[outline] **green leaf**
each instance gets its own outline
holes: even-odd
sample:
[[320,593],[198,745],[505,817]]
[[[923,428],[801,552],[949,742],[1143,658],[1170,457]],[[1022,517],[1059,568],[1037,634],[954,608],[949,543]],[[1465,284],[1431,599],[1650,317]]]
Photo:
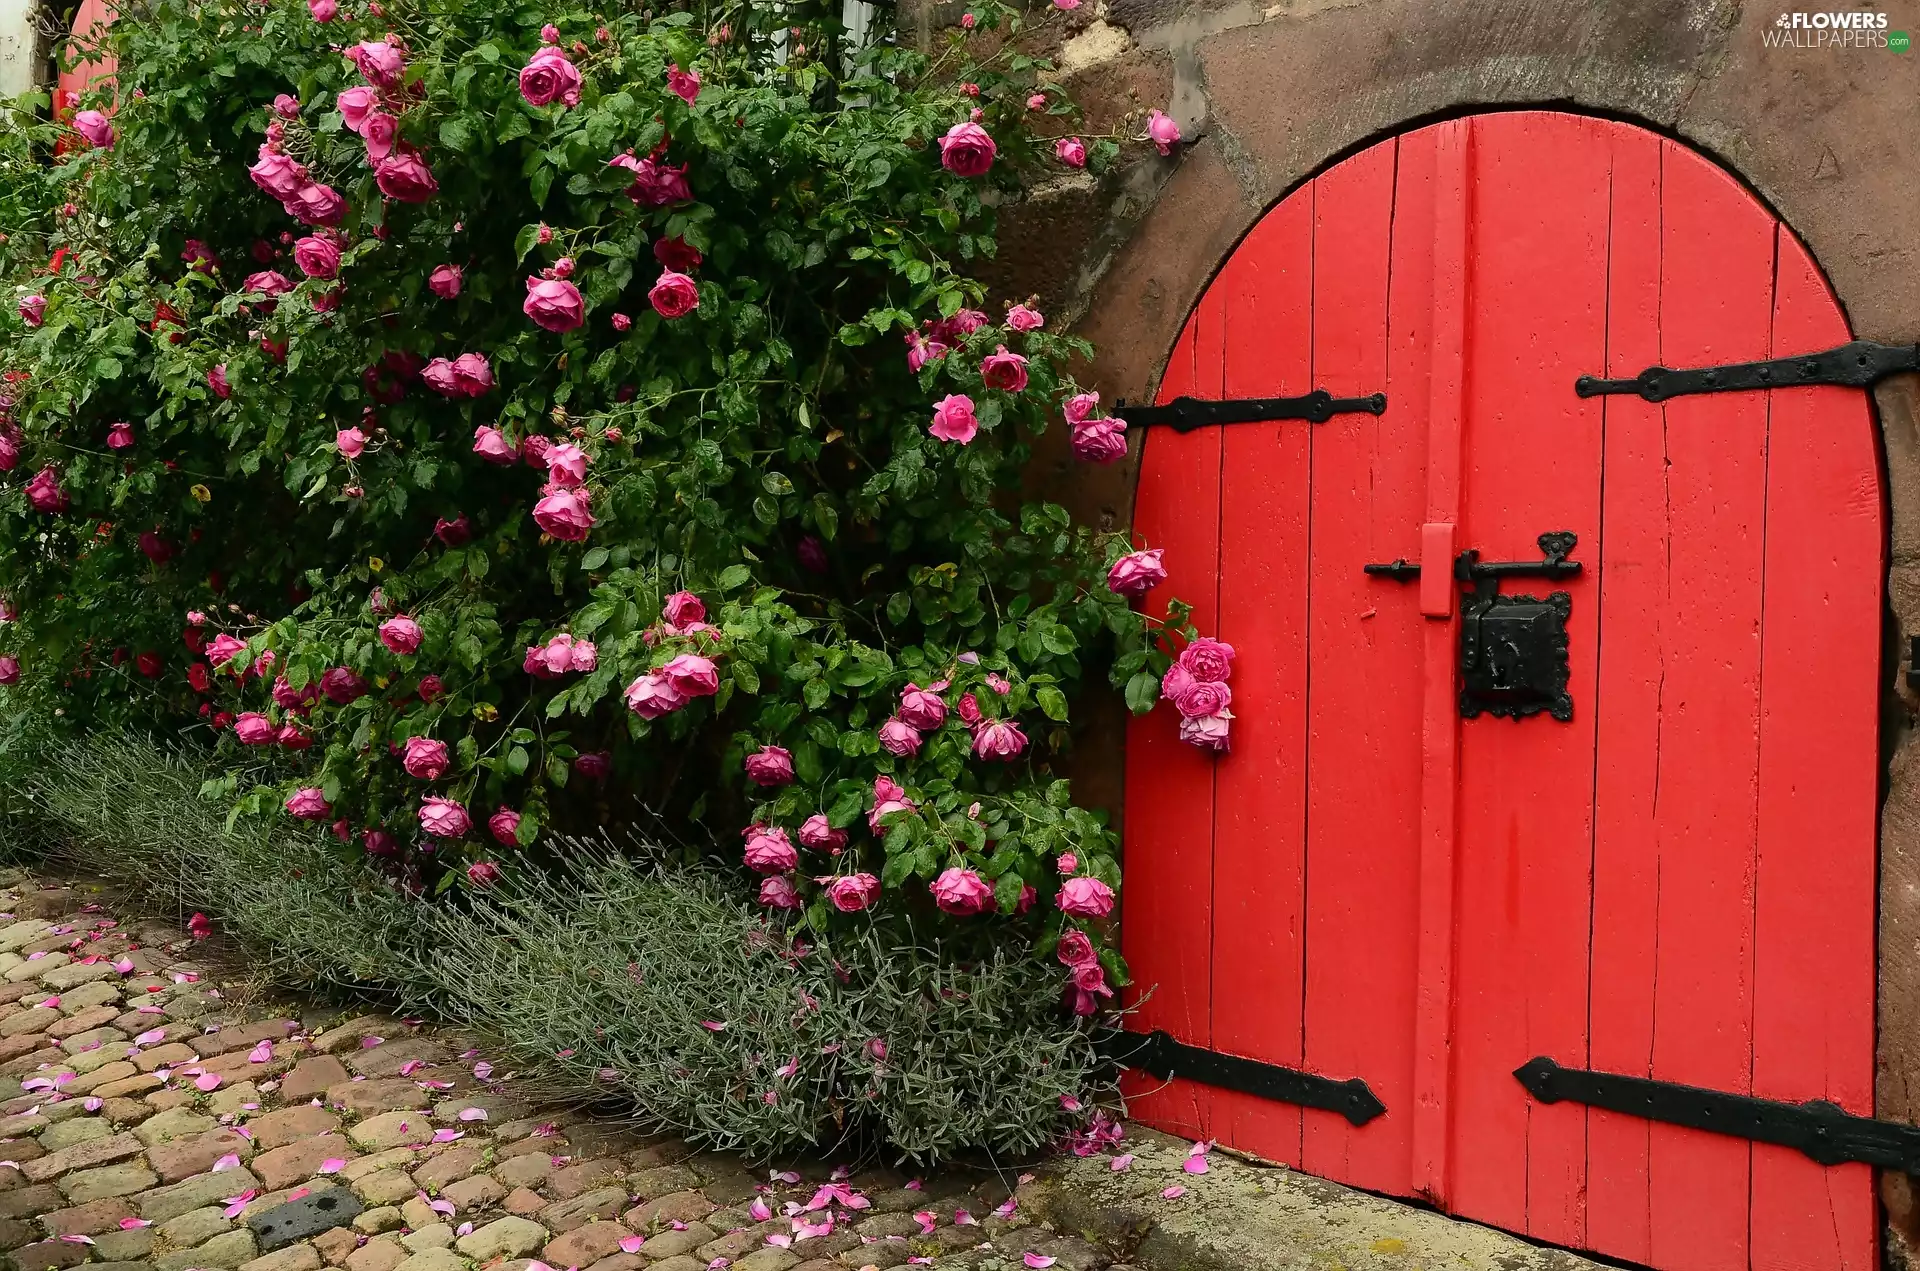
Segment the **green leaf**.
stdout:
[[100,356],[95,359],[92,365],[93,375],[103,379],[118,379],[122,372],[122,366],[119,360],[110,356]]
[[456,116],[443,121],[439,129],[439,137],[442,144],[453,150],[463,152],[469,148],[472,142],[471,132],[465,120]]
[[581,559],[580,566],[583,571],[591,571],[599,569],[606,563],[609,556],[609,550],[604,547],[595,547],[587,552]]
[[761,682],[758,670],[746,661],[733,661],[731,665],[731,676],[734,683],[738,684],[743,692],[756,695],[760,692]]
[[1063,692],[1056,687],[1046,686],[1036,690],[1036,702],[1048,718],[1058,721],[1066,721],[1069,716],[1068,702]]
[[735,564],[722,571],[717,581],[721,591],[732,591],[747,584],[751,579],[751,571],[744,565]]
[[543,166],[532,174],[529,183],[529,191],[536,207],[544,207],[554,176],[554,169],[549,166]]
[[506,758],[506,765],[509,771],[516,776],[524,775],[529,765],[530,759],[529,753],[524,747],[514,746],[509,751]]
[[1151,710],[1159,697],[1160,682],[1158,677],[1149,672],[1141,672],[1128,679],[1124,694],[1127,706],[1133,714],[1145,714]]

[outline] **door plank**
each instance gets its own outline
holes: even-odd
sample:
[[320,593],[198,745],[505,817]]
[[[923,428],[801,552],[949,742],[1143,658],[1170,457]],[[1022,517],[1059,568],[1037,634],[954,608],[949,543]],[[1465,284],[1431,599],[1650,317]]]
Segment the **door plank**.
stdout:
[[[1533,1054],[1584,1055],[1592,839],[1593,711],[1599,613],[1594,578],[1582,576],[1559,583],[1508,583],[1507,594],[1570,593],[1569,654],[1574,720],[1477,718],[1460,728],[1459,873],[1454,1167],[1459,1205],[1467,1213],[1554,1243],[1584,1244],[1585,1110],[1577,1104],[1535,1105],[1511,1073]],[[1600,516],[1601,403],[1572,394],[1573,379],[1604,361],[1610,123],[1542,112],[1517,112],[1478,119],[1474,155],[1472,262],[1465,379],[1466,457],[1461,546],[1478,548],[1488,560],[1539,559],[1541,532],[1571,530],[1580,536],[1575,558],[1594,565]]]
[[[1387,415],[1341,415],[1312,429],[1312,521],[1299,554],[1311,556],[1308,644],[1311,651],[1306,821],[1306,1067],[1319,1074],[1363,1077],[1389,1111],[1361,1128],[1326,1110],[1304,1112],[1304,1169],[1351,1185],[1405,1195],[1410,1186],[1412,1059],[1419,864],[1420,696],[1411,690],[1423,634],[1416,589],[1383,582],[1362,572],[1365,562],[1417,556],[1425,490],[1425,439],[1419,413],[1395,409],[1391,397]],[[1334,167],[1314,181],[1312,382],[1339,397],[1381,392],[1387,379],[1389,279],[1396,171],[1395,145],[1382,143]]]
[[[1664,404],[1669,569],[1655,816],[1658,879],[1653,1048],[1654,1078],[1737,1093],[1750,1091],[1761,598],[1767,468],[1767,398],[1763,393],[1680,398]],[[1663,142],[1662,211],[1661,362],[1679,367],[1767,357],[1776,223],[1739,185],[1696,154]],[[1666,1124],[1649,1127],[1652,1261],[1705,1271],[1748,1266],[1749,1143]]]
[[[1668,571],[1664,418],[1660,407],[1629,394],[1602,398],[1605,433],[1603,503],[1595,592],[1604,628],[1592,721],[1595,745],[1590,1067],[1651,1078],[1659,870],[1655,825],[1661,707],[1672,579]],[[1630,377],[1660,360],[1661,141],[1643,130],[1621,127],[1613,136],[1606,377]],[[1653,1261],[1648,1171],[1650,1122],[1642,1118],[1596,1109],[1589,1111],[1588,1236],[1591,1248],[1641,1264]]]
[[1417,901],[1411,1187],[1436,1205],[1449,1203],[1457,865],[1458,725],[1454,685],[1454,632],[1450,582],[1435,583],[1426,571],[1448,571],[1459,514],[1464,417],[1463,383],[1471,225],[1469,199],[1475,119],[1446,122],[1411,134],[1400,144],[1401,174],[1396,197],[1389,401],[1403,403],[1416,427],[1424,427],[1427,470],[1421,533],[1420,673],[1421,757]]
[[[1163,1028],[1181,1042],[1204,1047],[1211,1045],[1209,931],[1214,760],[1177,740],[1177,716],[1164,706],[1128,720],[1122,946],[1135,982],[1123,999],[1136,1007],[1126,1026],[1143,1032]],[[1165,428],[1151,430],[1144,443],[1134,517],[1135,537],[1145,545],[1164,548],[1168,579],[1147,596],[1144,611],[1162,617],[1170,597],[1193,604],[1197,623],[1209,627],[1217,611],[1219,523],[1219,428],[1182,435]],[[1131,1115],[1173,1133],[1202,1136],[1210,1119],[1211,1090],[1183,1079],[1167,1082],[1129,1070],[1121,1082]],[[1202,303],[1177,341],[1158,394],[1161,403],[1183,394],[1218,397],[1220,335],[1202,341],[1201,328],[1221,323],[1220,307]],[[1213,355],[1203,371],[1195,362],[1202,347]]]
[[[1221,601],[1216,635],[1236,648],[1231,681],[1236,701],[1232,754],[1216,765],[1212,957],[1213,1036],[1216,1049],[1294,1068],[1301,1064],[1302,977],[1307,749],[1307,640],[1309,467],[1316,426],[1295,420],[1221,427]],[[1255,397],[1304,394],[1313,387],[1314,186],[1287,198],[1255,226],[1213,284],[1226,312],[1224,396]],[[1211,1133],[1261,1157],[1297,1166],[1301,1160],[1301,1108],[1216,1089]]]
[[[1868,395],[1848,388],[1803,388],[1770,393],[1762,654],[1754,988],[1753,1094],[1783,1100],[1828,1099],[1859,1115],[1872,1115],[1877,753],[1876,739],[1883,537],[1877,461]],[[1751,1260],[1756,1267],[1813,1267],[1870,1271],[1877,1255],[1872,1170],[1860,1163],[1829,1170],[1784,1147],[1753,1145]],[[1771,352],[1776,357],[1837,345],[1851,338],[1839,309],[1802,246],[1784,230],[1779,236]]]

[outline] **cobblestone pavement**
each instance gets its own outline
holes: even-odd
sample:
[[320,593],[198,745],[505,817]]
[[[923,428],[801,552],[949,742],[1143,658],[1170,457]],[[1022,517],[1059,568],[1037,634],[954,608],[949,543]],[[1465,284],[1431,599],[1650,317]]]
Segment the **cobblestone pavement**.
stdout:
[[1113,1264],[1103,1249],[1032,1220],[1025,1179],[953,1170],[921,1179],[885,1169],[796,1162],[775,1173],[561,1107],[541,1107],[517,1085],[509,1063],[457,1034],[406,1021],[277,1003],[250,985],[244,967],[222,968],[175,928],[115,919],[95,892],[29,881],[0,891],[0,1246],[18,1271],[54,1271],[86,1263],[100,1271],[315,1271],[324,1266],[356,1271],[640,1271],[834,1271],[914,1265],[987,1271],[1032,1267],[1095,1271]]

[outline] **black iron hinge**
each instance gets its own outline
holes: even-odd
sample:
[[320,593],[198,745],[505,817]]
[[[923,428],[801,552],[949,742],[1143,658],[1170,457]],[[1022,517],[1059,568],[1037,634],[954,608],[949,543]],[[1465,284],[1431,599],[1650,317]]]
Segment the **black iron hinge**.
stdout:
[[1144,1071],[1162,1079],[1178,1077],[1271,1100],[1338,1113],[1358,1127],[1387,1111],[1362,1078],[1337,1079],[1182,1044],[1162,1030],[1146,1034],[1109,1030],[1096,1036],[1096,1045],[1103,1057],[1116,1064]]
[[1183,433],[1210,425],[1287,420],[1305,420],[1312,423],[1325,423],[1337,414],[1356,413],[1383,414],[1387,404],[1384,392],[1360,398],[1336,398],[1323,389],[1294,397],[1205,400],[1182,395],[1160,406],[1129,405],[1122,400],[1116,405],[1115,414],[1134,427],[1166,426]]
[[1851,1115],[1830,1101],[1818,1100],[1796,1104],[1623,1075],[1562,1067],[1550,1058],[1541,1055],[1513,1073],[1535,1098],[1548,1103],[1567,1100],[1647,1119],[1793,1148],[1824,1166],[1856,1161],[1920,1174],[1920,1128]]
[[1894,373],[1920,371],[1920,345],[1891,346],[1868,341],[1855,341],[1830,350],[1772,360],[1678,370],[1655,365],[1631,379],[1605,379],[1583,375],[1576,380],[1575,391],[1581,398],[1611,394],[1636,394],[1653,403],[1684,395],[1816,385],[1867,387]]

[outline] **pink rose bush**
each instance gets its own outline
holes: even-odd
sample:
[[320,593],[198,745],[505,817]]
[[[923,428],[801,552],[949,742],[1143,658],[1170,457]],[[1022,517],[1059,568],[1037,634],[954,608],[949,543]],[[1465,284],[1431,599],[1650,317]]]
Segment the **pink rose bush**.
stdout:
[[[8,699],[61,710],[68,721],[195,734],[234,772],[234,799],[250,812],[340,829],[335,841],[409,889],[494,884],[497,857],[641,808],[747,836],[725,862],[772,922],[821,929],[951,922],[1025,948],[1090,946],[1093,958],[1049,964],[1102,1009],[1124,979],[1107,914],[1059,899],[1067,882],[1119,883],[1116,836],[1054,776],[1079,694],[1103,675],[1150,708],[1191,638],[1152,544],[1129,545],[1023,490],[1021,475],[1046,428],[1082,459],[1110,463],[1126,452],[1126,429],[1069,375],[1090,351],[1037,307],[979,282],[999,207],[1065,163],[1104,171],[1114,150],[1057,89],[998,53],[967,69],[970,92],[901,72],[895,47],[836,71],[867,111],[816,100],[754,40],[665,26],[636,8],[592,20],[467,8],[424,23],[337,0],[310,0],[266,22],[182,9],[168,35],[131,10],[114,24],[121,65],[177,64],[168,94],[113,99],[104,81],[49,130],[74,174],[52,183],[9,261],[0,381],[0,591],[20,614],[6,629]],[[1223,730],[1234,709],[1226,677],[1183,692],[1196,730]],[[880,250],[848,227],[909,225],[914,238]],[[243,86],[214,74],[215,56],[251,67]]]

